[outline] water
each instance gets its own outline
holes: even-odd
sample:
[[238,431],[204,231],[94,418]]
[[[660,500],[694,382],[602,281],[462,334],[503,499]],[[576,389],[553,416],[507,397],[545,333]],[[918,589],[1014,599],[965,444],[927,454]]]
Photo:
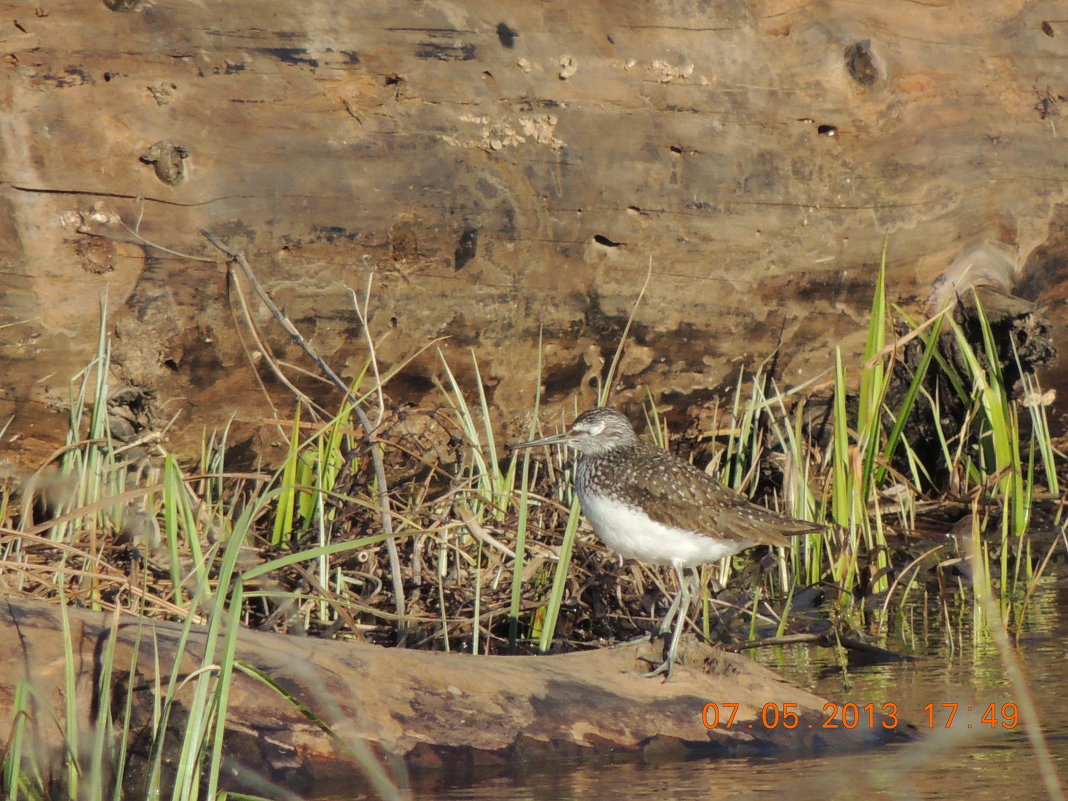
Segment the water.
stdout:
[[[920,741],[859,752],[802,759],[715,759],[657,764],[603,760],[503,767],[480,775],[476,782],[456,788],[427,777],[413,782],[412,799],[499,801],[538,799],[603,801],[766,799],[818,799],[822,801],[869,799],[967,799],[971,801],[1048,798],[1020,713],[1012,728],[1013,703],[1019,705],[996,650],[990,644],[944,642],[926,646],[931,653],[911,662],[842,669],[829,649],[799,646],[760,654],[759,660],[791,680],[838,704],[893,704],[921,735]],[[1037,597],[1028,632],[1017,650],[1058,774],[1068,776],[1068,679],[1068,596],[1055,586]],[[946,704],[958,705],[949,727]],[[992,707],[994,727],[980,719]],[[920,644],[910,632],[912,646]]]

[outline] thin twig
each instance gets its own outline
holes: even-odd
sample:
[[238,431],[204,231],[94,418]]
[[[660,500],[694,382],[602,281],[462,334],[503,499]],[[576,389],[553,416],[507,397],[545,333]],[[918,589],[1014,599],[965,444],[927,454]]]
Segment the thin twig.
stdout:
[[[236,311],[232,302],[228,304],[235,327],[235,331],[247,360],[253,366],[252,375],[272,412],[272,417],[279,421],[280,415],[264,383],[259,371],[255,367],[252,353],[241,332]],[[236,275],[228,269],[228,290],[232,286],[239,302],[251,335],[254,341],[260,344],[258,332],[254,327],[252,318]],[[276,427],[282,439],[285,440],[286,434],[280,422],[276,422]]]
[[373,340],[370,331],[367,316],[370,301],[371,289],[374,272],[373,267],[368,274],[367,284],[365,292],[363,310],[354,290],[349,290],[352,296],[354,308],[358,318],[363,327],[369,350],[369,356],[371,365],[375,378],[379,409],[378,419],[375,425],[381,425],[385,415],[385,403],[378,363]]
[[[290,381],[281,368],[279,361],[272,352],[268,344],[261,335],[249,308],[237,275],[232,269],[227,272],[230,284],[234,289],[249,331],[264,360],[279,381],[291,391],[297,399],[303,402],[315,413],[321,414],[324,418],[328,416],[325,410],[317,404]],[[258,370],[253,370],[255,377],[275,416],[279,416],[277,410],[271,401],[266,387],[260,377]],[[253,364],[253,358],[238,330],[238,334],[249,362]],[[288,435],[278,426],[284,440]]]
[[[141,243],[165,253],[189,260],[212,263],[214,261],[205,257],[188,254],[165,247],[146,238],[140,233],[141,224],[143,220],[145,207],[145,198],[138,196],[138,211],[137,220],[132,227],[119,217],[119,224],[134,236]],[[114,237],[107,237],[113,240]]]
[[332,383],[339,389],[350,404],[364,430],[364,439],[370,453],[375,474],[379,487],[378,497],[382,528],[390,564],[392,585],[398,624],[397,642],[402,645],[406,637],[404,589],[396,543],[393,534],[393,518],[390,505],[388,487],[382,454],[370,422],[360,405],[358,399],[350,392],[348,387],[321,358],[269,296],[257,279],[243,254],[224,245],[208,231],[202,229],[201,234],[213,245],[239,266],[247,279],[278,322]]
[[602,406],[607,405],[616,378],[616,374],[627,340],[631,326],[640,304],[649,285],[653,272],[653,266],[652,257],[650,256],[646,277],[635,301],[622,332],[605,381],[599,392],[598,405]]

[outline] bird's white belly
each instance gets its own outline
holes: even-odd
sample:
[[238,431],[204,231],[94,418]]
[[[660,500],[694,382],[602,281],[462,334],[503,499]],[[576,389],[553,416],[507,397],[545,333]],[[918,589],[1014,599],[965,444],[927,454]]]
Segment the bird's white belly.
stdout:
[[750,547],[753,543],[724,541],[656,522],[637,509],[615,500],[599,496],[587,496],[582,503],[583,512],[598,535],[608,547],[624,556],[655,564],[673,564],[682,567],[694,567],[700,564],[716,561]]

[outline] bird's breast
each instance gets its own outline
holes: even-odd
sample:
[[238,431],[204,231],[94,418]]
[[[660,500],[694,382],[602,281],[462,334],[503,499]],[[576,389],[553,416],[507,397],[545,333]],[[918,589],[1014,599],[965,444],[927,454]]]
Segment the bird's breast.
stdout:
[[580,491],[579,496],[583,512],[595,531],[608,547],[624,556],[655,564],[672,564],[688,568],[716,561],[751,546],[755,543],[724,540],[663,524],[652,519],[641,510],[611,497]]

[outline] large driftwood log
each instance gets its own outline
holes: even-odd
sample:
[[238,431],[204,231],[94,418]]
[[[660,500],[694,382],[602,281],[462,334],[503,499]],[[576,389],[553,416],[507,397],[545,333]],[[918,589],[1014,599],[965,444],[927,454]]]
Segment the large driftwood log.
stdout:
[[[223,266],[197,232],[207,228],[247,254],[274,295],[336,369],[354,375],[368,356],[366,341],[346,287],[362,289],[376,264],[368,327],[387,366],[438,336],[461,381],[473,383],[470,346],[501,422],[511,425],[530,408],[539,331],[549,407],[572,401],[614,346],[650,263],[653,278],[622,368],[618,398],[623,404],[652,396],[677,411],[702,402],[785,339],[779,363],[788,384],[829,366],[830,343],[858,344],[884,234],[890,236],[891,294],[923,301],[954,258],[989,240],[1005,250],[996,282],[1033,300],[1063,303],[1068,166],[1060,130],[1068,82],[1068,24],[1059,2],[798,3],[769,0],[675,3],[377,0],[354,3],[239,0],[212,5],[144,0],[55,0],[9,8],[5,21],[0,232],[5,288],[0,298],[0,422],[14,415],[0,459],[32,465],[58,444],[69,379],[91,356],[98,317],[96,299],[106,292],[114,334],[113,377],[136,425],[159,425],[181,409],[170,443],[179,450],[199,443],[202,428],[237,417],[231,436],[262,445],[276,436],[255,372],[262,371],[276,400],[286,397],[263,367],[261,345],[239,340]],[[390,389],[399,400],[437,403],[438,356],[428,351],[395,379]],[[281,331],[267,328],[267,344],[285,357],[296,353]]]
[[[262,790],[257,780],[267,777],[280,785],[301,786],[364,775],[348,745],[357,740],[381,756],[400,757],[410,769],[486,765],[537,757],[631,752],[664,757],[698,754],[812,753],[827,747],[850,747],[913,737],[914,729],[900,721],[896,727],[823,728],[825,701],[786,682],[746,658],[696,645],[687,650],[688,666],[680,666],[671,680],[641,678],[630,671],[647,667],[633,646],[547,657],[489,657],[389,649],[358,643],[298,638],[244,630],[239,634],[238,659],[268,676],[330,726],[340,739],[333,738],[292,704],[245,673],[235,672],[226,745],[231,773],[244,787]],[[196,626],[186,651],[178,652],[179,625],[123,616],[113,628],[110,616],[69,608],[82,732],[101,710],[93,707],[106,639],[115,636],[115,705],[125,704],[123,687],[140,629],[134,730],[150,725],[156,664],[166,673],[179,658],[185,675],[200,666],[205,631]],[[43,752],[60,753],[56,721],[63,720],[64,645],[57,606],[8,597],[0,602],[0,638],[10,646],[0,650],[0,723],[7,731],[16,682],[29,679],[38,690],[33,722]],[[706,727],[701,715],[707,702],[740,705],[733,726]],[[797,728],[760,723],[764,704],[798,712]],[[175,725],[182,726],[187,688],[170,714]]]

